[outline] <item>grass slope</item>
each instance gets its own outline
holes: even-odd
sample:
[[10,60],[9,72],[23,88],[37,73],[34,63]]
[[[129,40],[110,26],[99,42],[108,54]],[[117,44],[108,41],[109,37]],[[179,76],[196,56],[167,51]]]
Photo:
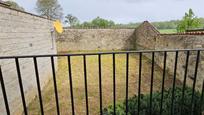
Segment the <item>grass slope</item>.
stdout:
[[[83,65],[83,57],[71,57],[72,71],[73,87],[75,107],[75,113],[81,115],[86,113],[84,82]],[[59,100],[61,114],[72,114],[71,107],[70,92],[68,70],[67,61],[67,57],[58,57],[58,70],[56,75],[57,81]],[[93,115],[99,114],[99,86],[98,79],[99,81],[98,72],[98,56],[87,56],[87,76],[88,88],[89,110],[90,114]],[[103,103],[103,107],[107,107],[109,105],[113,103],[113,78],[112,71],[113,73],[112,60],[112,55],[103,55],[101,59],[102,69],[102,83]],[[117,102],[121,102],[125,99],[126,85],[126,55],[122,54],[118,54],[116,57],[116,95]],[[138,84],[138,79],[139,67],[138,69],[139,61],[139,55],[134,56],[131,54],[129,58],[129,97],[133,96],[133,95],[137,94]],[[56,106],[54,92],[53,83],[52,79],[43,90],[42,93],[43,98],[44,110],[45,114],[50,115],[56,115]],[[150,82],[151,64],[149,60],[143,57],[141,89],[142,94],[149,93],[150,89]],[[155,66],[154,81],[154,91],[160,91],[161,89],[162,72],[160,68]],[[36,115],[40,114],[40,111],[38,97],[29,105],[28,110],[29,113],[32,113],[32,115]],[[166,76],[165,86],[168,87],[171,85],[172,79]]]
[[177,30],[175,29],[160,29],[159,32],[163,34],[166,34],[177,33]]

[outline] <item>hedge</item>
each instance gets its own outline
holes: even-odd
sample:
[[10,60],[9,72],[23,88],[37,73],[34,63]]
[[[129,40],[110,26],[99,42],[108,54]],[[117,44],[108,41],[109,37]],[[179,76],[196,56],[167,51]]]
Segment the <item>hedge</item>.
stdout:
[[[191,104],[192,94],[192,88],[185,88],[184,102],[183,106],[180,105],[182,105],[182,89],[183,88],[177,87],[175,89],[174,101],[174,105],[173,114],[176,115],[181,115],[181,108],[182,106],[183,107],[182,112],[183,115],[190,115],[191,113],[192,108]],[[162,112],[163,115],[170,115],[171,113],[171,106],[172,88],[169,89],[164,91],[163,105]],[[140,100],[140,115],[149,115],[150,113],[150,94],[143,95],[142,93]],[[152,94],[152,115],[158,115],[160,111],[161,96],[161,92],[155,92],[153,93]],[[201,101],[201,93],[196,91],[194,95],[194,115],[200,115],[202,110],[203,112],[204,110],[204,101],[202,103]],[[135,96],[128,99],[128,115],[137,115],[138,113],[138,96],[135,95]],[[118,103],[116,106],[116,114],[119,115],[125,115],[126,111],[126,103],[125,101],[122,103]],[[111,105],[108,107],[103,109],[103,115],[112,115],[114,110],[112,105]]]

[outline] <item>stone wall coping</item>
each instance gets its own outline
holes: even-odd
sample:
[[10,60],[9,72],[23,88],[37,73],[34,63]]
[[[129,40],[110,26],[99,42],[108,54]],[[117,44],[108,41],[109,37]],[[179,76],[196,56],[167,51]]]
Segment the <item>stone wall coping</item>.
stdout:
[[[17,12],[24,13],[24,14],[27,14],[35,17],[42,18],[42,19],[51,20],[51,21],[56,21],[54,19],[51,19],[28,12],[25,11],[18,10],[5,5],[4,3],[0,3],[0,4],[2,4],[2,5],[0,5],[0,7],[3,7],[3,8],[9,9],[14,11],[17,11]],[[3,4],[4,4],[4,5]]]
[[133,29],[133,30],[137,28],[75,28],[63,27],[63,29],[68,30],[74,30],[74,29],[78,30],[76,29],[81,30],[79,29],[84,30],[89,29],[89,30],[93,29],[94,30],[101,30],[106,29],[104,30],[112,29],[113,30],[122,29],[120,30],[125,29],[131,29],[129,30]]

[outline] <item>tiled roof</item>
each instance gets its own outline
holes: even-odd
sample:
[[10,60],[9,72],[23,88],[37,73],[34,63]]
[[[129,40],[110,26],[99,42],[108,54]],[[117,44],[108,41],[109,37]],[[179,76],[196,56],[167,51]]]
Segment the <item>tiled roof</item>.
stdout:
[[159,34],[162,35],[204,35],[204,32],[182,32],[184,33],[180,33],[166,34]]

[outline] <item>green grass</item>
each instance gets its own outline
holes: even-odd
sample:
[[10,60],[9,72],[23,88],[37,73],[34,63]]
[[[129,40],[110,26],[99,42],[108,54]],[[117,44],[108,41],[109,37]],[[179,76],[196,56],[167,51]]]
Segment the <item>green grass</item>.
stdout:
[[[72,70],[73,88],[74,97],[75,105],[75,113],[81,115],[86,113],[84,82],[83,63],[83,57],[79,56],[71,57]],[[58,90],[60,108],[61,114],[72,114],[71,108],[70,91],[70,87],[68,74],[67,57],[58,57],[58,70],[56,74]],[[87,56],[87,74],[88,88],[89,110],[90,114],[93,115],[99,114],[99,84],[98,79],[99,81],[98,74],[98,56]],[[113,73],[112,60],[112,55],[104,55],[101,57],[102,75],[102,85],[103,107],[107,107],[109,105],[113,103],[113,78],[112,71]],[[117,102],[121,102],[125,99],[126,85],[126,55],[122,54],[118,54],[116,57],[116,95]],[[139,57],[131,54],[129,58],[129,97],[137,94],[138,85]],[[56,115],[56,107],[53,83],[52,78],[44,89],[43,88],[42,94],[44,107],[44,111],[46,115]],[[142,69],[141,92],[144,94],[149,93],[150,89],[151,64],[149,60],[144,57],[142,62],[143,64]],[[154,91],[161,90],[162,71],[159,67],[155,66],[154,85]],[[32,114],[32,115],[36,115],[40,114],[40,111],[38,97],[31,103],[28,108],[28,112]],[[172,84],[172,79],[167,76],[165,83],[166,87]]]
[[159,32],[163,34],[166,34],[177,33],[177,30],[175,29],[160,29]]

